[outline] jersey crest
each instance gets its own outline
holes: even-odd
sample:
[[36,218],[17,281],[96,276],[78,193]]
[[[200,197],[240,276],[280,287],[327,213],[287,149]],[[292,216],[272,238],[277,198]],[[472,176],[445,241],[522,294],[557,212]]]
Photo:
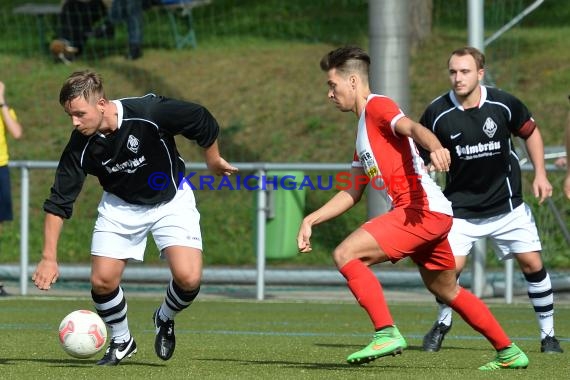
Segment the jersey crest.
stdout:
[[138,151],[140,145],[140,141],[134,136],[133,135],[129,135],[128,137],[127,144],[127,148],[131,151],[136,154]]
[[497,125],[494,120],[490,117],[487,117],[487,118],[484,124],[483,129],[484,133],[490,138],[493,138],[497,130]]

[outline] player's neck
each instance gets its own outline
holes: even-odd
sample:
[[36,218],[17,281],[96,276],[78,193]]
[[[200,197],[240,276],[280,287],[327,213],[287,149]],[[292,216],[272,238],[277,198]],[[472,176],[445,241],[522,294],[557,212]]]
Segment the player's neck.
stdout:
[[104,116],[103,124],[100,132],[104,134],[109,134],[117,130],[118,126],[118,114],[116,105],[112,102],[109,102],[106,106]]
[[476,108],[479,107],[481,99],[481,90],[480,86],[478,86],[471,92],[465,96],[459,96],[458,99],[464,109]]
[[369,97],[371,93],[369,89],[365,88],[362,92],[361,90],[357,96],[357,98],[355,104],[355,109],[353,110],[357,117],[359,118],[366,106]]

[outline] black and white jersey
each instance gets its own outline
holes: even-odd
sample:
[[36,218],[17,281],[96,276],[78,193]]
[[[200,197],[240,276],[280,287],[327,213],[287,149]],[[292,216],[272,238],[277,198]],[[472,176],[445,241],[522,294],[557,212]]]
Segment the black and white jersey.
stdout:
[[175,142],[175,135],[182,135],[191,140],[195,140],[199,146],[206,148],[215,142],[219,132],[219,127],[217,122],[207,109],[197,104],[149,94],[143,97],[126,98],[112,101],[117,105],[118,121],[118,128],[110,134],[105,135],[98,133],[91,136],[85,136],[74,130],[60,158],[50,196],[44,203],[44,211],[66,218],[71,217],[73,205],[88,174],[96,176],[104,190],[117,196],[129,203],[151,205],[171,200],[175,196],[178,185],[184,174],[185,163],[178,153]]
[[420,123],[433,131],[441,142],[451,153],[451,167],[447,175],[444,193],[451,202],[455,217],[464,218],[478,218],[495,216],[512,210],[523,203],[520,164],[512,143],[511,135],[527,138],[534,132],[535,124],[527,107],[517,98],[496,88],[481,86],[481,99],[478,107],[464,109],[457,100],[453,91],[439,97],[430,104],[420,119]]

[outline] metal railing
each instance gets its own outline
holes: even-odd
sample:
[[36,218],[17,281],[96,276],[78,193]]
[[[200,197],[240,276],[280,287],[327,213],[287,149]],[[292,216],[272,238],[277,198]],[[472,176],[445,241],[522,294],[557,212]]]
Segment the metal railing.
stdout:
[[[20,255],[20,295],[27,295],[28,291],[29,269],[29,211],[30,169],[54,169],[58,166],[56,161],[11,161],[8,166],[20,169],[21,188]],[[260,185],[256,192],[256,240],[255,244],[256,256],[256,298],[262,301],[265,297],[265,283],[266,259],[265,252],[266,222],[269,211],[267,204],[268,200],[267,190],[262,189]],[[313,171],[340,171],[350,169],[350,164],[334,163],[323,164],[319,163],[238,163],[233,165],[243,171],[254,171],[259,178],[264,178],[268,171],[288,171],[292,170]],[[476,245],[473,255],[473,272],[472,289],[477,296],[482,297],[486,282],[485,271],[486,250],[484,243]],[[505,301],[511,304],[513,293],[513,260],[505,260]],[[549,204],[551,211],[557,215],[557,220],[566,238],[570,243],[570,235],[555,206],[550,202]],[[206,164],[187,164],[187,170],[207,170]],[[523,171],[534,170],[529,163],[523,163],[521,167]],[[555,165],[547,165],[547,170],[556,170]]]

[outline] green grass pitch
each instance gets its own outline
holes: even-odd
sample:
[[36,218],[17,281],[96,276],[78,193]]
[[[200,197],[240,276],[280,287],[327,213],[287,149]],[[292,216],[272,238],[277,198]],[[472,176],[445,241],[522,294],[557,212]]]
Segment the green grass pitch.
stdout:
[[494,373],[482,373],[476,368],[493,358],[494,352],[489,343],[457,317],[440,353],[425,353],[420,350],[422,337],[432,324],[435,313],[435,304],[391,302],[390,306],[396,323],[408,341],[410,347],[401,356],[381,358],[365,366],[352,366],[345,363],[346,356],[367,344],[372,335],[371,327],[365,312],[352,301],[271,301],[199,299],[176,319],[177,349],[172,359],[166,363],[156,357],[153,349],[154,333],[151,318],[153,311],[161,303],[162,297],[128,297],[130,329],[138,344],[138,353],[117,367],[98,367],[93,364],[102,354],[83,360],[70,357],[59,347],[57,331],[60,320],[69,312],[76,309],[93,309],[89,298],[29,297],[7,297],[0,300],[0,330],[2,346],[0,350],[0,376],[4,379],[274,379],[435,379],[450,378],[473,379],[495,378],[502,379],[570,379],[570,306],[563,304],[556,305],[556,332],[566,353],[558,355],[540,354],[537,326],[534,314],[529,304],[506,305],[501,303],[491,303],[490,307],[513,339],[529,356],[530,364],[527,370],[505,370]]

